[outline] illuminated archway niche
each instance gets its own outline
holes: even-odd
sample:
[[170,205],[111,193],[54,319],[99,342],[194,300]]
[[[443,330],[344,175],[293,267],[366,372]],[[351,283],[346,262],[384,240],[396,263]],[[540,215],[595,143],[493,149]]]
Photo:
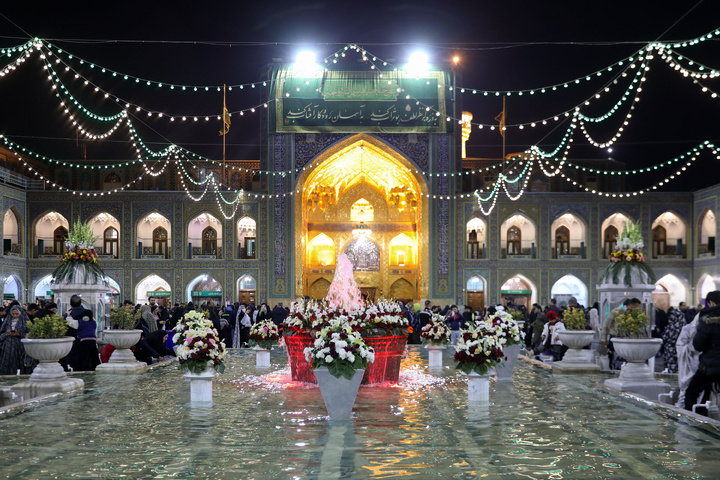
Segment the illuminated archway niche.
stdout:
[[[331,279],[334,272],[334,263],[322,265],[312,253],[320,237],[329,246],[332,241],[335,257],[360,236],[366,235],[380,250],[380,269],[355,270],[355,277],[363,293],[375,297],[390,295],[392,285],[397,292],[399,285],[406,296],[409,289],[405,283],[395,283],[402,278],[411,285],[414,299],[427,298],[429,279],[425,277],[429,260],[427,237],[429,231],[427,209],[427,186],[417,166],[383,142],[369,135],[359,134],[342,141],[312,160],[298,180],[296,190],[303,194],[295,196],[295,231],[298,239],[295,243],[296,279],[294,296],[310,295],[315,297],[324,290],[325,282],[319,279]],[[407,255],[403,266],[391,260],[394,247],[402,248]],[[406,242],[402,247],[396,242],[391,245],[391,241],[399,237]]]
[[576,297],[577,303],[585,307],[588,307],[588,293],[586,285],[576,277],[570,274],[567,274],[558,280],[551,289],[551,297],[556,299],[558,306],[567,306],[568,299],[572,296]]
[[696,292],[697,292],[696,304],[704,300],[709,292],[717,290],[717,285],[714,279],[708,274],[704,274],[699,280]]
[[687,302],[688,297],[687,292],[688,288],[685,282],[672,274],[668,274],[660,278],[656,283],[656,289],[652,296],[653,300],[657,306],[666,310],[670,305],[678,309],[680,302]]
[[529,311],[532,304],[537,302],[537,289],[534,283],[525,276],[521,274],[517,274],[505,281],[505,283],[501,286],[501,296],[503,305],[507,304],[506,297],[509,296],[513,296],[516,304],[520,305],[525,304]]

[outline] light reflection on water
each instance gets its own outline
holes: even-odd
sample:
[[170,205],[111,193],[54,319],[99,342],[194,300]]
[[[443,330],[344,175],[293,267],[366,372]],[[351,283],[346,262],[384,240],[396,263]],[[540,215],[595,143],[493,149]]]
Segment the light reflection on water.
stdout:
[[271,369],[256,370],[252,351],[234,352],[225,373],[214,382],[214,406],[197,409],[189,405],[189,388],[180,372],[169,366],[135,376],[85,375],[86,391],[48,403],[32,411],[0,420],[0,476],[7,478],[210,478],[214,479],[425,478],[591,479],[600,478],[718,478],[715,466],[720,444],[718,433],[604,392],[602,387],[603,375],[558,376],[519,361],[513,383],[491,383],[491,403],[467,405],[466,378],[454,370],[449,349],[445,354],[445,368],[429,376],[426,351],[412,346],[398,385],[360,387],[353,422],[329,424],[318,387],[292,383],[281,352],[273,352]]

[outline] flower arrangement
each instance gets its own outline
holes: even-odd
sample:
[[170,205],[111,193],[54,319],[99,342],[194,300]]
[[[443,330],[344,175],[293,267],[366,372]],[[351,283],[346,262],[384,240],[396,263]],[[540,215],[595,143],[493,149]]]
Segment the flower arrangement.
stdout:
[[441,316],[437,314],[433,314],[430,320],[421,330],[420,335],[426,342],[432,345],[447,345],[450,339],[450,330],[443,320]]
[[186,369],[193,373],[198,374],[203,372],[210,366],[221,374],[224,370],[224,358],[226,351],[224,342],[220,341],[218,334],[211,321],[198,312],[188,312],[173,330],[175,334],[173,340],[178,347],[176,352],[179,362],[179,369]]
[[214,328],[213,327],[212,321],[209,320],[208,316],[199,311],[190,311],[183,316],[178,322],[173,330],[173,343],[176,345],[180,345],[184,343],[189,331],[195,331]]
[[585,313],[582,309],[573,307],[566,309],[562,317],[562,321],[565,326],[567,330],[585,330],[587,321],[586,318]]
[[78,270],[82,266],[85,273],[84,283],[106,283],[104,270],[99,266],[98,256],[94,247],[94,243],[99,238],[92,231],[88,223],[76,222],[68,233],[68,238],[66,244],[66,251],[60,261],[60,264],[53,273],[53,281],[56,283],[64,282],[69,283],[73,281]]
[[407,335],[409,330],[409,322],[402,310],[398,301],[391,299],[386,299],[382,298],[376,302],[378,303],[366,305],[364,313],[365,329],[364,333],[368,336],[378,336],[391,335],[398,336]]
[[641,233],[640,222],[634,224],[624,224],[622,233],[617,241],[617,250],[610,253],[609,258],[611,263],[607,266],[604,276],[606,278],[611,278],[616,284],[621,273],[623,273],[623,280],[625,285],[631,286],[633,269],[637,269],[645,273],[648,277],[651,283],[655,283],[656,279],[653,271],[646,263],[646,258],[642,251],[644,244]]
[[513,314],[517,310],[511,309],[507,311],[502,307],[496,307],[496,313],[486,317],[485,322],[486,326],[494,331],[498,338],[500,344],[504,346],[509,345],[521,344],[525,337],[525,333],[521,329]]
[[330,374],[336,377],[344,376],[350,380],[357,369],[365,369],[369,363],[374,362],[374,351],[372,347],[368,347],[359,333],[352,330],[351,326],[344,322],[334,319],[330,324],[319,331],[313,346],[304,348],[305,359],[312,364],[312,368],[327,367]]
[[41,318],[37,318],[33,320],[27,321],[28,332],[25,338],[34,339],[55,339],[64,337],[67,331],[68,327],[67,321],[57,314],[51,314]]
[[615,320],[616,325],[618,329],[618,336],[622,338],[649,338],[649,325],[650,321],[649,316],[644,313],[641,308],[633,308],[627,310],[623,313],[618,315]]
[[256,347],[264,349],[271,349],[273,345],[277,344],[279,341],[279,330],[272,320],[264,320],[266,321],[259,322],[253,325],[249,333],[249,347]]
[[480,322],[476,325],[470,327],[466,330],[461,330],[454,359],[457,364],[456,368],[468,374],[474,372],[481,375],[487,374],[490,367],[501,364],[504,356],[502,343],[491,323],[484,322]]

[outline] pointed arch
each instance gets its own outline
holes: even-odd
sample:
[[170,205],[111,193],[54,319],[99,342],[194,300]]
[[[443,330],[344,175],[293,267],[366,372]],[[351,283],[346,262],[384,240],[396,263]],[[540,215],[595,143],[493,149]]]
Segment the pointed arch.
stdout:
[[676,212],[671,210],[667,210],[658,216],[653,222],[651,226],[652,246],[652,258],[665,255],[686,257],[687,243],[687,223],[685,219]]
[[517,272],[516,274],[506,279],[506,280],[501,287],[501,296],[503,300],[509,296],[513,296],[518,305],[525,303],[528,308],[534,303],[537,303],[537,298],[538,292],[534,282],[524,275]]
[[415,289],[412,284],[405,279],[401,278],[391,284],[389,297],[406,303],[413,301],[415,297]]
[[659,308],[672,306],[678,308],[681,302],[688,303],[688,286],[687,282],[673,274],[666,274],[656,282],[656,286],[661,287],[666,293],[667,305],[664,305],[662,301],[664,296],[660,290],[653,291],[653,301]]
[[49,211],[38,217],[34,224],[34,232],[36,244],[38,248],[37,255],[48,254],[60,254],[64,252],[65,240],[69,227],[69,222],[63,215],[55,211]]
[[222,258],[222,240],[223,236],[222,223],[213,215],[207,212],[203,212],[196,215],[189,220],[187,226],[187,230],[188,242],[191,246],[191,256],[200,255],[204,256],[213,255],[217,258]]
[[483,258],[483,252],[486,242],[487,225],[485,221],[478,217],[473,217],[466,223],[466,258],[471,259],[478,259]]
[[615,212],[603,221],[601,227],[603,242],[603,250],[602,252],[603,258],[608,258],[617,244],[617,238],[624,228],[625,224],[633,223],[634,221],[631,217],[622,212]]
[[211,299],[216,302],[221,301],[223,297],[223,289],[221,284],[211,276],[203,274],[196,277],[187,284],[186,291],[186,300],[196,303],[207,301]]
[[23,228],[22,217],[15,206],[11,206],[5,213],[3,219],[3,254],[22,254],[23,246]]
[[324,233],[321,233],[317,235],[309,242],[307,251],[308,253],[308,261],[310,265],[330,266],[335,264],[335,245],[332,239]]
[[572,274],[567,274],[556,281],[551,289],[551,297],[556,299],[558,306],[566,305],[569,297],[576,297],[577,303],[583,306],[588,306],[588,290],[586,284]]
[[117,259],[119,255],[119,244],[121,228],[118,219],[108,212],[99,212],[88,219],[88,223],[94,235],[98,237],[94,245],[99,254],[110,255]]
[[165,258],[170,258],[172,227],[170,220],[158,211],[153,210],[138,219],[135,227],[138,251],[138,257],[141,258],[147,256]]
[[257,283],[254,277],[248,274],[245,274],[238,278],[237,282],[238,302],[246,304],[256,304],[257,288]]
[[507,217],[500,226],[502,255],[503,258],[515,255],[525,255],[529,256],[533,254],[534,247],[536,244],[536,236],[537,228],[535,222],[528,216],[521,212],[517,212]]
[[717,230],[717,224],[714,212],[710,209],[705,207],[698,218],[697,229],[697,236],[698,240],[697,251],[698,256],[714,256]]
[[466,299],[465,304],[471,306],[474,311],[483,311],[485,307],[485,295],[487,287],[487,280],[481,275],[475,275],[467,279],[465,291],[466,291]]
[[551,226],[551,230],[553,241],[552,247],[553,251],[553,258],[559,258],[560,256],[575,255],[584,258],[587,242],[587,226],[585,220],[579,215],[573,211],[567,210],[555,218]]
[[165,279],[155,274],[153,274],[145,277],[138,282],[135,287],[135,304],[143,304],[148,303],[149,292],[155,292],[159,291],[166,292],[171,292],[171,286]]
[[238,254],[239,258],[244,259],[252,259],[256,258],[257,223],[252,217],[246,215],[240,218],[237,222]]
[[416,251],[417,247],[416,240],[412,239],[406,233],[402,233],[392,238],[389,244],[389,262],[390,266],[410,266],[415,265]]

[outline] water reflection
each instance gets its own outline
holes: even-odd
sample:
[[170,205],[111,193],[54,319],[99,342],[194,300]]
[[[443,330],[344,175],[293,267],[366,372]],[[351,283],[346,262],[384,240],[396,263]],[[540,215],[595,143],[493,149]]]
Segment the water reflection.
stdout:
[[253,352],[232,352],[226,373],[215,380],[212,408],[190,408],[189,387],[180,372],[168,366],[139,375],[119,376],[82,375],[86,390],[0,421],[4,455],[0,455],[0,473],[7,478],[112,478],[289,479],[350,478],[354,479],[417,478],[590,479],[607,478],[717,478],[716,460],[720,451],[720,438],[715,430],[607,393],[602,385],[606,375],[557,376],[519,361],[513,382],[490,382],[490,403],[468,405],[465,376],[456,372],[448,353],[443,370],[434,376],[427,368],[427,353],[411,346],[398,384],[360,389],[352,423],[330,425],[318,387],[291,382],[282,352],[273,352],[269,371],[255,369]]

